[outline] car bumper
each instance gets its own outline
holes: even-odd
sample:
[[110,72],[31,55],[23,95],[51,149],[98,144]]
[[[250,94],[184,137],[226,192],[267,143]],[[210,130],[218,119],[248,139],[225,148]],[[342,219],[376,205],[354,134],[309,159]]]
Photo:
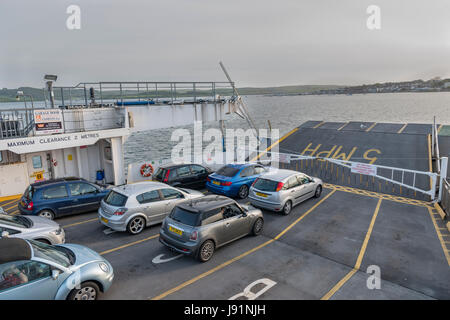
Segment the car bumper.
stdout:
[[53,234],[51,234],[49,235],[51,244],[53,245],[60,244],[64,244],[65,242],[65,231],[62,229],[61,233],[59,235]]
[[159,240],[162,244],[171,249],[179,253],[186,255],[195,255],[197,251],[198,247],[198,244],[196,243],[183,242],[175,239],[167,235],[165,231],[161,229],[160,232]]
[[210,182],[207,182],[206,184],[206,188],[211,192],[227,196],[236,196],[238,192],[231,186],[219,186],[215,185]]
[[264,201],[251,196],[249,196],[249,200],[251,205],[255,207],[261,208],[273,211],[281,211],[283,204],[274,202]]
[[101,208],[99,208],[98,213],[98,218],[100,223],[109,228],[115,231],[126,231],[126,223],[122,221],[116,221],[112,219],[112,216],[108,216],[103,213]]

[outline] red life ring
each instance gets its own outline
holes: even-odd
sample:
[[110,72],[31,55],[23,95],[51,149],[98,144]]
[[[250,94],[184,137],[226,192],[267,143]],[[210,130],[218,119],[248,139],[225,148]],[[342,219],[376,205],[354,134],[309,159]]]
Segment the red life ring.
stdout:
[[154,170],[152,165],[146,163],[142,165],[140,169],[140,172],[143,177],[148,177],[152,175]]

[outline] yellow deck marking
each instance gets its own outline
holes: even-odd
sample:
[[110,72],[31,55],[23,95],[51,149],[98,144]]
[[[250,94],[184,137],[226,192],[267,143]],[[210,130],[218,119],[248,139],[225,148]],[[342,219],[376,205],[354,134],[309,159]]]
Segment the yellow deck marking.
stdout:
[[298,131],[298,128],[294,128],[294,129],[290,131],[281,138],[274,143],[270,146],[263,152],[261,152],[250,161],[252,162],[258,160],[263,154],[270,150],[275,146],[277,145],[285,139],[291,135],[295,132]]
[[406,124],[408,123],[404,124],[402,128],[397,132],[398,134],[402,133],[404,129],[405,129],[408,124]]
[[148,237],[147,238],[132,242],[121,246],[104,251],[100,253],[100,255],[104,255],[121,249],[135,245],[153,239],[160,237],[158,233],[157,235],[155,235]]
[[5,207],[11,204],[13,204],[13,207],[15,203],[18,203],[17,199],[15,199],[10,201],[9,201],[5,203],[1,204],[2,208],[6,209],[5,208]]
[[98,218],[92,218],[94,219],[90,219],[74,223],[62,226],[63,228],[67,228],[79,225],[90,222],[97,221],[98,221]]
[[377,124],[377,122],[375,122],[365,131],[367,132],[371,131]]
[[447,249],[445,244],[443,238],[436,221],[432,213],[432,208],[430,207],[429,206],[428,211],[429,213],[431,218],[440,242],[449,266],[450,268],[450,256]]
[[314,129],[318,128],[327,122],[323,121],[313,127]]
[[359,269],[361,265],[367,247],[374,225],[376,219],[378,214],[382,200],[381,197],[378,201],[377,205],[370,223],[369,228],[367,232],[356,262],[352,270],[345,276],[326,294],[320,300],[327,300],[331,298]]
[[2,202],[10,200],[16,200],[20,198],[22,196],[20,195],[14,195],[10,196],[0,197],[0,202]]
[[215,272],[220,270],[231,264],[264,247],[271,243],[276,241],[305,217],[311,212],[316,209],[319,205],[331,196],[336,190],[332,190],[331,192],[319,201],[296,220],[292,223],[275,237],[261,244],[256,247],[245,252],[240,255],[225,262],[195,277],[189,280],[184,282],[177,286],[155,297],[151,298],[153,300],[160,300],[166,297],[171,294],[180,290],[199,280],[208,276]]
[[19,210],[16,210],[9,213],[11,215],[17,215],[19,212]]
[[337,130],[339,131],[343,129],[343,128],[349,124],[349,122],[347,122],[339,128]]

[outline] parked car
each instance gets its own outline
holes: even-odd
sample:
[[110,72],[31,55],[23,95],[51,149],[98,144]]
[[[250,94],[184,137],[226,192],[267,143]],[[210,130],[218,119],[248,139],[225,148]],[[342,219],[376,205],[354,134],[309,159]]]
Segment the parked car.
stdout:
[[167,164],[159,167],[155,174],[153,175],[152,179],[155,181],[163,182],[172,186],[177,187],[181,187],[197,189],[204,188],[205,186],[208,175],[212,173],[211,169],[201,165],[195,164]]
[[106,292],[110,287],[114,278],[113,268],[110,263],[97,253],[86,247],[73,244],[68,244],[52,246],[37,241],[14,238],[1,238],[0,243],[0,300],[46,300],[50,299],[91,300],[96,300],[101,292]]
[[206,187],[210,191],[214,193],[232,197],[236,197],[237,196],[242,199],[246,198],[248,195],[250,187],[254,180],[267,170],[266,168],[259,164],[247,163],[245,164],[229,164],[221,168],[216,172],[208,176]]
[[131,235],[139,234],[147,226],[161,223],[176,205],[184,201],[204,196],[202,192],[188,189],[175,188],[163,183],[157,182],[139,182],[141,183],[130,184],[114,188],[110,192],[101,202],[101,205],[98,211],[100,222],[111,229],[118,231],[128,231]]
[[320,197],[322,190],[322,180],[318,178],[312,178],[305,174],[296,171],[280,169],[268,172],[260,176],[251,187],[249,197],[250,202],[253,206],[279,212],[288,215],[294,206],[312,197]]
[[61,244],[65,242],[65,232],[57,223],[46,218],[35,216],[31,216],[9,215],[0,213],[0,238],[5,237],[35,240],[49,244]]
[[23,215],[35,215],[51,219],[67,215],[95,211],[99,208],[101,199],[108,194],[109,190],[87,181],[83,179],[72,177],[74,178],[64,178],[39,182],[31,184],[25,191],[18,204],[19,211]]
[[202,262],[210,260],[215,250],[220,247],[245,236],[251,234],[258,235],[262,232],[264,221],[261,210],[248,206],[239,204],[234,200],[224,196],[213,195],[209,195],[202,198],[182,203],[176,206],[171,213],[163,222],[160,232],[159,241],[166,246],[180,253],[193,256]]

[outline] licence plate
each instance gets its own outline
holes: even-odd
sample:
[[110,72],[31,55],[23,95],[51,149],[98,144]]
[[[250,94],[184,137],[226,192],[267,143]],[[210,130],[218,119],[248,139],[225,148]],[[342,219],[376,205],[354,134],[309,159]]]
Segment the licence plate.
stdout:
[[101,221],[105,222],[103,223],[108,223],[109,222],[108,219],[107,219],[103,217],[102,216]]
[[180,230],[171,226],[169,226],[169,231],[170,231],[181,236],[183,232],[181,231],[183,230]]
[[220,185],[220,182],[216,181],[212,181],[212,183],[216,185]]
[[256,195],[262,197],[266,198],[269,196],[267,194],[259,193],[261,192],[256,192]]

